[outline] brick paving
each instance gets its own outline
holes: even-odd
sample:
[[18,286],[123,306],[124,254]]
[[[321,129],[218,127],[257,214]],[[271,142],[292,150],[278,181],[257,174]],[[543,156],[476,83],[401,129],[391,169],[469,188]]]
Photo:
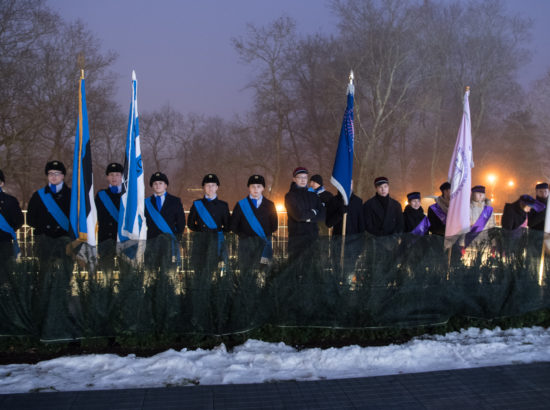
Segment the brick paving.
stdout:
[[432,409],[550,409],[550,362],[536,363],[385,376],[304,382],[283,382],[256,384],[195,386],[183,387],[40,393],[0,395],[0,409],[228,409]]

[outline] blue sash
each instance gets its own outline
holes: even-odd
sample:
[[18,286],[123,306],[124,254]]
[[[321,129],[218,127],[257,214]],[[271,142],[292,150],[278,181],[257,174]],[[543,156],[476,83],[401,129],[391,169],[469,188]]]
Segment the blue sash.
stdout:
[[424,236],[428,231],[430,224],[429,219],[425,216],[422,220],[411,232],[412,234],[420,236]]
[[0,213],[0,230],[4,231],[8,233],[12,236],[13,240],[13,244],[14,254],[16,258],[20,252],[20,249],[18,243],[16,234],[14,230],[11,226],[7,221],[4,216]]
[[173,239],[176,239],[175,235],[170,227],[163,217],[152,203],[151,201],[151,197],[146,197],[145,204],[149,214],[159,229],[164,233],[171,235]]
[[238,202],[241,209],[247,221],[254,232],[261,238],[266,242],[262,254],[262,258],[271,259],[273,255],[272,243],[271,238],[267,238],[262,226],[261,225],[249,204],[248,199],[244,198]]
[[53,198],[51,194],[45,192],[45,188],[38,189],[38,193],[47,210],[53,217],[56,221],[65,231],[69,231],[69,221],[67,217]]
[[224,238],[223,231],[218,229],[218,227],[216,223],[211,215],[205,207],[201,200],[197,200],[193,202],[200,217],[207,226],[208,228],[213,230],[217,230],[218,238],[218,257],[222,253]]
[[538,200],[536,200],[534,204],[531,207],[538,213],[543,211],[544,209],[545,211],[546,206],[544,203]]
[[447,215],[446,214],[440,206],[437,203],[432,205],[431,204],[430,208],[436,215],[441,221],[444,224],[446,224],[446,219]]
[[116,207],[113,202],[109,196],[105,191],[106,190],[101,190],[98,194],[99,197],[105,207],[114,220],[118,223],[118,219],[119,211]]
[[180,262],[180,254],[179,249],[176,245],[177,239],[172,230],[164,218],[153,204],[152,205],[151,197],[147,197],[145,200],[146,209],[147,209],[153,221],[162,232],[171,236],[172,240],[172,262],[176,262],[179,266]]
[[493,208],[491,206],[485,205],[480,215],[477,220],[471,228],[468,234],[466,235],[465,246],[468,246],[483,230],[490,218],[493,212]]

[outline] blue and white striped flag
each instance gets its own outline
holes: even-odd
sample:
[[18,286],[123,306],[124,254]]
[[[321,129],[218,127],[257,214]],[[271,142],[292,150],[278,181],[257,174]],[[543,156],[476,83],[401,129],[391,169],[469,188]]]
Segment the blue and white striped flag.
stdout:
[[118,242],[125,242],[129,240],[146,240],[146,227],[144,211],[145,188],[140,143],[137,101],[137,82],[134,70],[132,73],[132,97],[130,107],[126,144],[125,160],[124,167],[119,215]]
[[84,71],[82,70],[80,79],[79,98],[79,108],[75,140],[71,196],[70,215],[70,229],[73,239],[86,243],[91,246],[96,246],[97,212],[95,207],[90,139],[86,104]]
[[354,125],[353,127],[354,115],[353,111],[354,105],[354,96],[353,71],[350,74],[350,80],[347,91],[347,106],[344,115],[339,140],[337,151],[331,178],[331,182],[341,194],[345,205],[348,205],[351,194],[351,188],[353,168],[354,142]]

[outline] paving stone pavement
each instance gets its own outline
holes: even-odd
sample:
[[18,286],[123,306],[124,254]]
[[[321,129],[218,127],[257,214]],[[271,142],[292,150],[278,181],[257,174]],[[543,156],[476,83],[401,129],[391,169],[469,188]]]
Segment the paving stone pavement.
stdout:
[[202,409],[404,409],[550,409],[550,362],[536,363],[384,376],[305,382],[283,382],[256,384],[196,386],[182,387],[40,393],[0,395],[0,409]]

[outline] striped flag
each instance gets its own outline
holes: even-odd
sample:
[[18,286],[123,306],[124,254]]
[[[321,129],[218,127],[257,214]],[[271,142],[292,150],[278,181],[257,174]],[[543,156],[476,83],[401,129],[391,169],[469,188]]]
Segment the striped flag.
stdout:
[[78,114],[77,127],[75,138],[73,169],[70,212],[70,218],[71,232],[74,239],[80,242],[85,242],[91,246],[96,246],[97,213],[94,200],[94,195],[92,165],[89,128],[86,104],[84,70],[82,70],[80,80]]
[[348,205],[351,194],[351,187],[353,167],[354,141],[354,129],[353,125],[354,117],[354,96],[353,71],[350,74],[350,80],[347,91],[347,106],[344,115],[339,140],[337,151],[331,178],[331,182],[341,194],[345,205]]
[[144,211],[145,188],[140,143],[137,101],[137,82],[134,70],[132,73],[132,97],[130,107],[126,144],[125,158],[119,214],[118,242],[122,243],[131,240],[146,240],[146,227]]
[[465,92],[463,106],[463,114],[449,170],[448,177],[451,184],[451,195],[449,209],[447,214],[445,235],[446,239],[446,247],[450,247],[455,240],[447,240],[447,238],[466,233],[470,230],[470,207],[471,185],[471,169],[474,165],[473,158],[471,127],[469,100],[469,87],[467,87]]

